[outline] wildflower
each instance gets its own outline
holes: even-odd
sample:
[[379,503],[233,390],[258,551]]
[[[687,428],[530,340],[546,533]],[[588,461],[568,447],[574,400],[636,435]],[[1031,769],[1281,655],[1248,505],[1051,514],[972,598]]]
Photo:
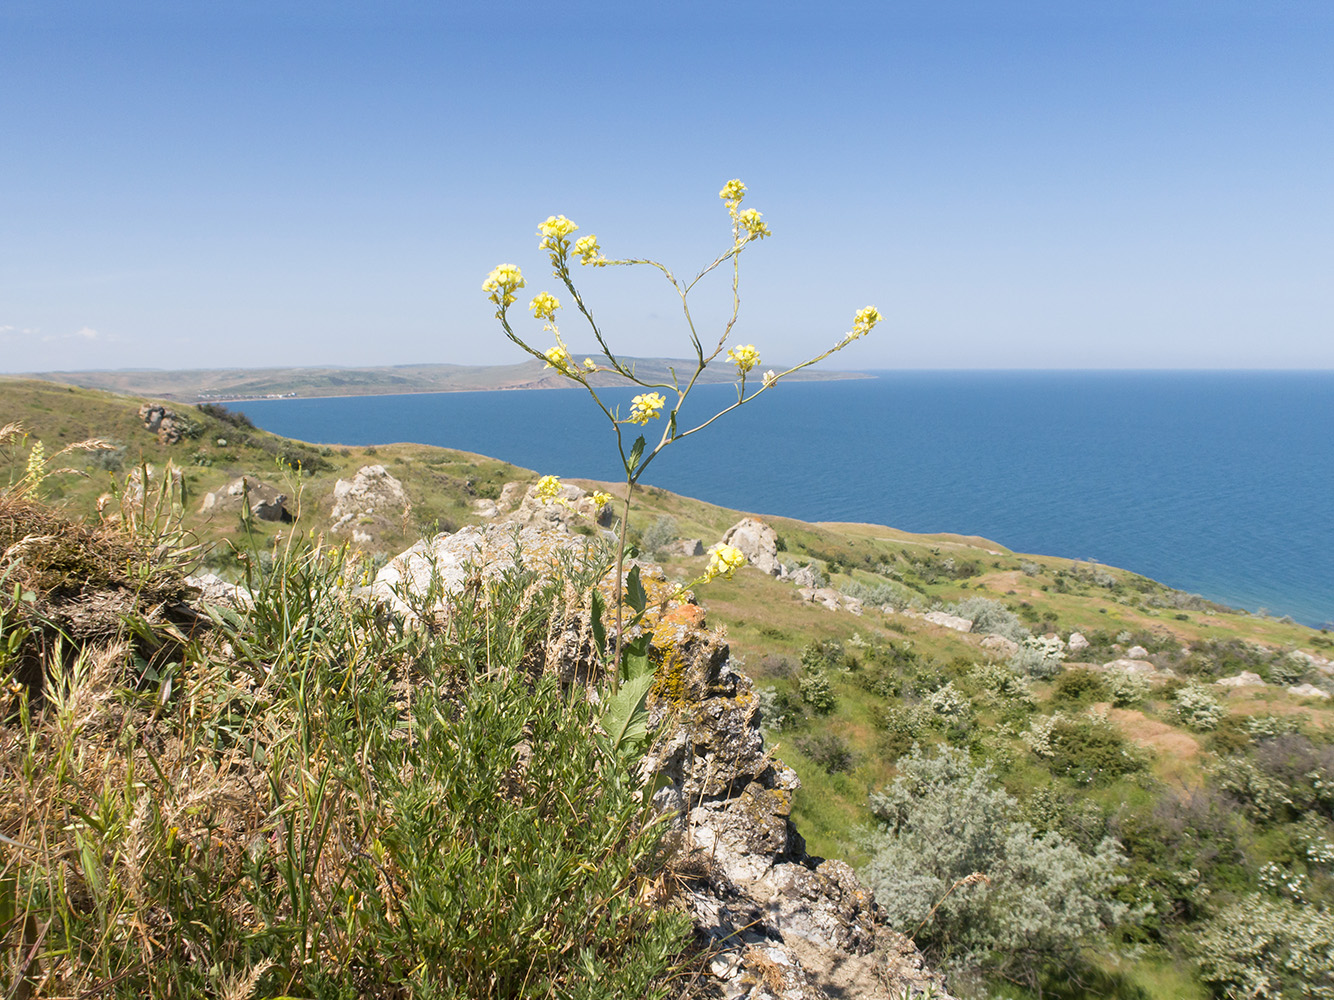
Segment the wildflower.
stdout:
[[558,476],[546,475],[539,479],[536,489],[536,496],[544,504],[556,500],[559,496],[563,488]]
[[765,372],[763,376],[763,387],[767,389],[773,387],[778,382],[778,376],[775,371],[771,369]]
[[525,285],[520,269],[513,264],[501,264],[491,271],[482,287],[483,291],[491,292],[490,299],[503,309],[515,301],[514,292]]
[[554,320],[556,309],[560,308],[560,304],[554,295],[547,292],[541,292],[532,299],[530,307],[535,318]]
[[600,512],[609,503],[614,499],[611,495],[602,491],[596,491],[590,496],[590,500]]
[[658,418],[666,400],[661,394],[654,392],[633,397],[629,422],[637,424],[646,424],[648,420]]
[[589,371],[596,371],[598,367],[592,358],[586,357],[583,363],[584,368]]
[[736,220],[746,231],[748,239],[762,239],[772,234],[768,226],[761,221],[762,213],[754,209],[748,209],[739,213]]
[[855,340],[869,333],[882,318],[878,310],[873,306],[868,306],[857,311],[854,317],[854,325],[852,331],[846,335],[845,341]]
[[729,208],[734,208],[744,197],[746,190],[746,186],[738,179],[732,179],[726,183],[719,193],[719,197],[727,203]]
[[547,350],[544,354],[547,360],[545,367],[554,368],[563,374],[569,374],[573,371],[571,358],[567,350],[563,347],[558,345]]
[[44,444],[40,441],[36,441],[32,447],[27,461],[25,473],[25,480],[35,485],[40,484],[45,477],[45,469],[46,461]]
[[760,364],[761,359],[759,354],[753,345],[745,345],[730,349],[727,355],[727,360],[736,364],[739,374],[744,375]]
[[709,554],[710,558],[705,575],[706,582],[720,576],[730,580],[735,571],[746,563],[746,558],[740,550],[730,545],[720,544],[710,549]]
[[560,216],[549,216],[544,222],[539,224],[538,232],[543,238],[540,243],[540,247],[557,253],[566,247],[564,238],[574,231],[578,229],[577,225],[561,214]]
[[596,235],[590,234],[576,240],[573,247],[574,254],[580,257],[582,265],[590,265],[598,266],[605,264],[606,260],[598,243]]

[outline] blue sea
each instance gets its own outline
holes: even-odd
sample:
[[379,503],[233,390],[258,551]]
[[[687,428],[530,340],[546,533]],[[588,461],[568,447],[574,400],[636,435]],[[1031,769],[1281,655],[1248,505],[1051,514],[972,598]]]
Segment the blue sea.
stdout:
[[[660,454],[642,481],[738,510],[811,520],[874,522],[910,531],[982,535],[1016,551],[1097,560],[1236,607],[1291,617],[1318,628],[1334,621],[1334,372],[878,372],[863,380],[785,384]],[[410,441],[478,452],[544,473],[609,480],[621,479],[610,426],[581,389],[269,400],[232,404],[265,429],[309,442],[363,445]],[[693,392],[681,421],[707,416],[736,397],[730,386],[703,386]],[[629,391],[608,394],[628,411]]]

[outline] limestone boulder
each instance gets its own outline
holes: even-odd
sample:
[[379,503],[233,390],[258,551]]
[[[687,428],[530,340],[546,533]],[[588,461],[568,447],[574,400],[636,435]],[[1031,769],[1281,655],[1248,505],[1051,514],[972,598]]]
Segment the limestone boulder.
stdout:
[[1265,682],[1258,674],[1248,671],[1243,671],[1236,675],[1215,680],[1215,685],[1226,687],[1259,686],[1265,686]]
[[665,544],[662,548],[662,553],[669,557],[694,557],[703,556],[705,552],[702,539],[679,539]]
[[1287,688],[1288,693],[1300,697],[1311,697],[1328,700],[1331,696],[1329,692],[1310,683],[1303,683],[1303,684],[1291,686]]
[[159,444],[175,444],[190,434],[198,432],[191,429],[189,422],[172,410],[159,404],[144,404],[139,410],[139,416],[146,429],[156,434]]
[[970,632],[974,623],[968,619],[939,611],[927,612],[923,617],[925,620],[942,627],[965,633]]
[[[556,498],[543,498],[538,495],[536,484],[528,486],[516,508],[505,515],[505,520],[517,524],[542,524],[571,526],[579,524],[607,527],[613,523],[615,516],[612,503],[599,509],[587,491],[573,484],[563,483]],[[502,489],[502,497],[497,506],[504,510],[505,494]]]
[[823,585],[823,576],[818,569],[811,565],[806,565],[788,573],[786,579],[796,587],[816,589]]
[[1071,653],[1076,653],[1089,648],[1090,642],[1085,636],[1078,632],[1072,632],[1067,641],[1067,647]]
[[206,494],[201,505],[201,511],[213,514],[238,513],[248,508],[251,515],[260,520],[275,522],[291,522],[293,517],[286,507],[287,496],[272,486],[252,476],[242,476],[219,490]]
[[1125,653],[1126,658],[1136,660],[1147,660],[1149,656],[1149,652],[1143,647],[1139,645],[1133,645]]
[[387,530],[400,524],[411,504],[401,482],[380,464],[361,467],[351,480],[339,479],[334,485],[331,532],[348,536],[359,544],[371,544]]
[[777,532],[766,523],[757,519],[748,517],[743,519],[728,529],[721,542],[739,549],[746,557],[748,564],[764,573],[774,576],[782,576],[783,569],[777,558]]

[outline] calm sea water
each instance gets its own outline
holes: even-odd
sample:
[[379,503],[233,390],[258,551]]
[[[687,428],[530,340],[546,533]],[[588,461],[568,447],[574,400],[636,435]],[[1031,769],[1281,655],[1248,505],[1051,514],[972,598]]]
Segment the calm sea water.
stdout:
[[[643,481],[735,509],[815,520],[875,522],[915,532],[953,532],[986,536],[1016,551],[1098,560],[1234,606],[1292,616],[1308,625],[1327,625],[1334,614],[1334,372],[1296,373],[1243,372],[880,372],[868,380],[786,384],[661,454]],[[410,441],[478,452],[547,474],[618,480],[610,427],[581,390],[547,390],[263,401],[234,404],[266,430],[312,442],[358,445]],[[707,414],[729,399],[730,386],[698,388],[688,404],[695,414]],[[612,397],[628,409],[629,391]]]

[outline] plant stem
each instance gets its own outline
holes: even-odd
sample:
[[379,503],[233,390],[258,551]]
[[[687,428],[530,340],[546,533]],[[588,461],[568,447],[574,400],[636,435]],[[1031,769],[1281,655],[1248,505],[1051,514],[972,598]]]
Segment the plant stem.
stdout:
[[612,669],[611,689],[613,694],[618,693],[621,655],[623,646],[623,607],[624,589],[623,566],[630,508],[634,483],[634,479],[627,479],[627,491],[622,514],[617,547],[614,596],[616,607],[616,641]]

